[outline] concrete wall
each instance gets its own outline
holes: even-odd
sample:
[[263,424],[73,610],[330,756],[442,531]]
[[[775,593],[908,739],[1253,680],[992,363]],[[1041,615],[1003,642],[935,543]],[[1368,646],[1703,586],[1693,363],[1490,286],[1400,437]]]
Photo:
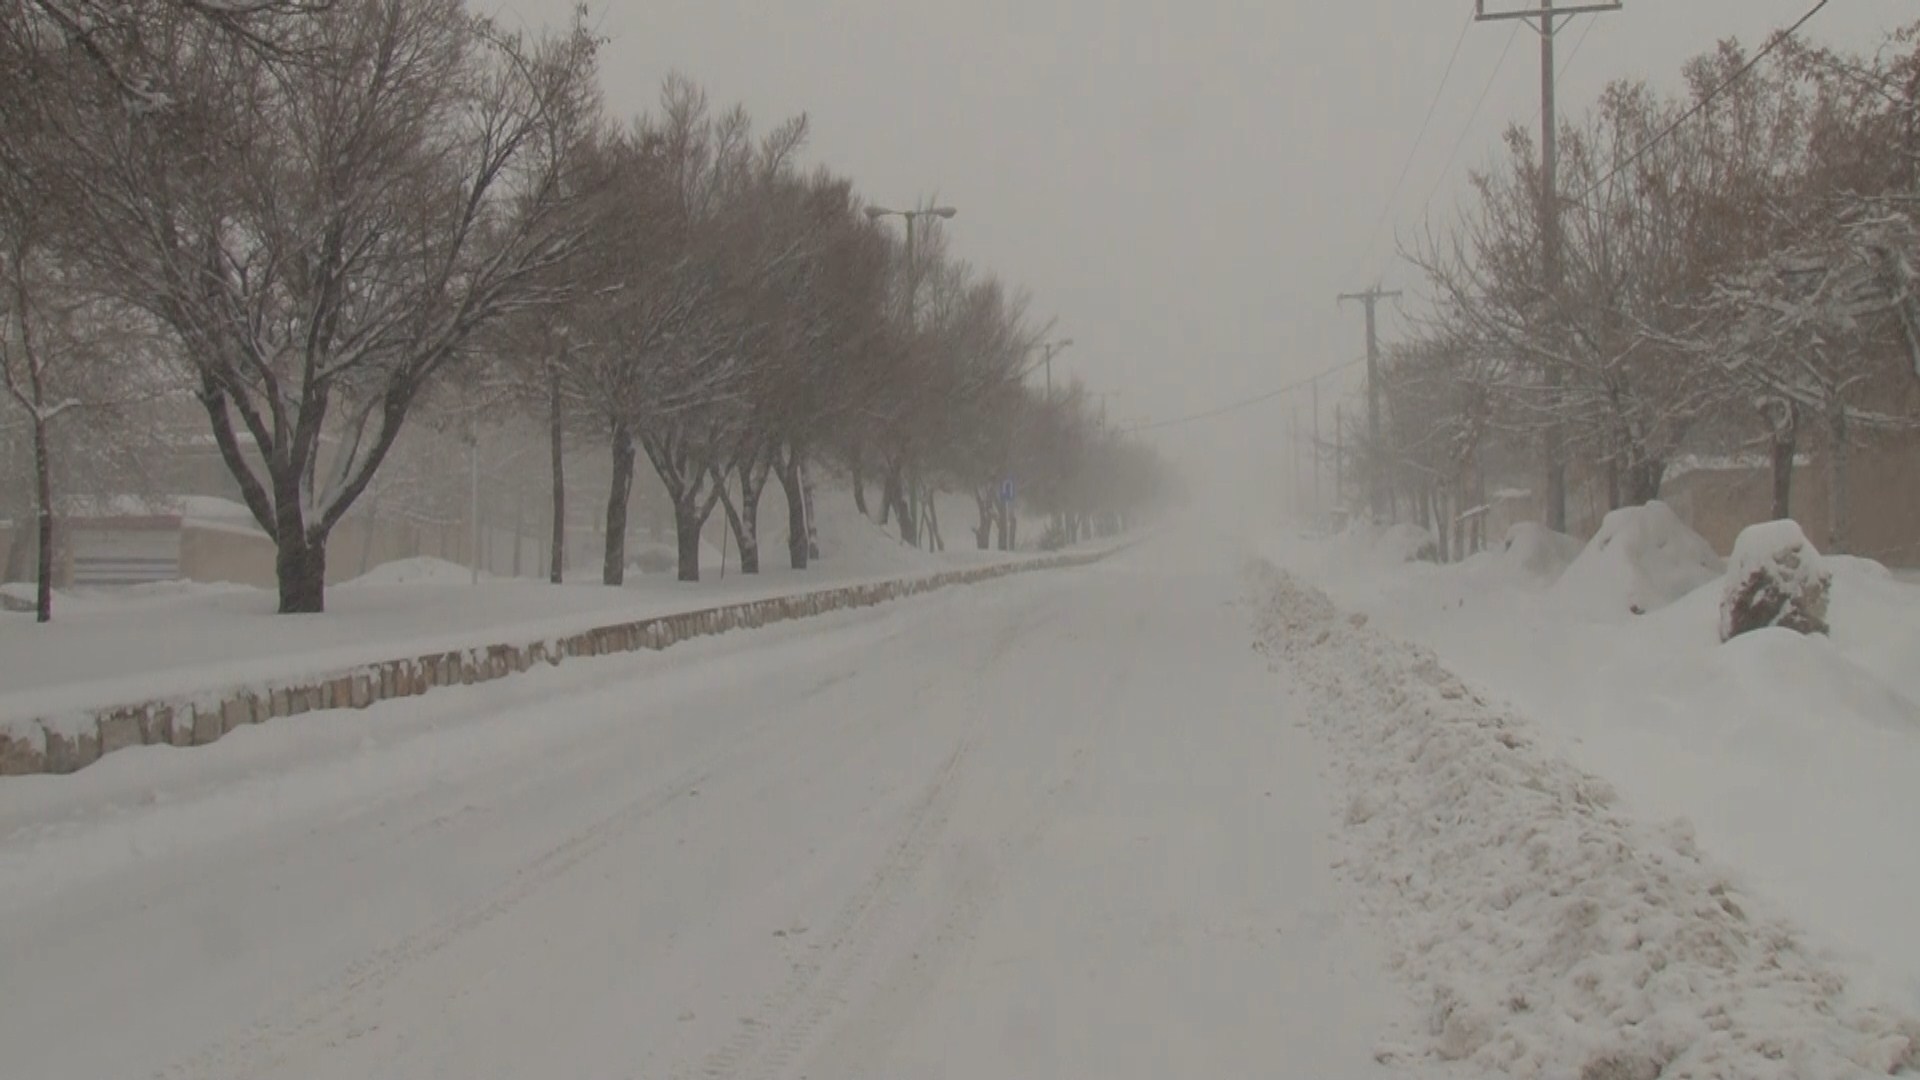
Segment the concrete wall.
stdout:
[[214,742],[236,727],[331,709],[365,708],[377,701],[419,695],[438,687],[486,682],[571,658],[663,649],[688,639],[874,605],[953,586],[982,582],[1017,573],[1092,564],[1113,552],[1067,554],[874,584],[826,589],[796,596],[756,601],[606,626],[559,638],[494,644],[424,656],[400,657],[306,679],[208,693],[197,698],[131,702],[94,711],[77,730],[42,719],[0,730],[0,775],[74,772],[112,751],[139,745],[199,746]]
[[[1846,553],[1869,557],[1895,567],[1920,566],[1920,441],[1903,438],[1854,449],[1848,475],[1851,533]],[[1742,528],[1771,518],[1772,477],[1766,469],[1698,471],[1674,478],[1664,487],[1663,498],[1719,551],[1728,553]],[[1817,548],[1831,550],[1829,470],[1823,456],[1816,454],[1810,464],[1795,469],[1790,510]]]

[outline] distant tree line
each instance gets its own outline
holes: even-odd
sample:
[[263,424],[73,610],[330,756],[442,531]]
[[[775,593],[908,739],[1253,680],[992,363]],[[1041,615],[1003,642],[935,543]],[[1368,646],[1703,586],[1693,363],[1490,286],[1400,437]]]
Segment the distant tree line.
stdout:
[[555,532],[564,528],[564,440],[601,439],[611,460],[603,581],[622,582],[628,500],[641,460],[658,475],[674,507],[681,579],[698,579],[700,529],[722,512],[749,573],[760,566],[760,495],[773,483],[786,492],[788,560],[799,569],[811,558],[809,469],[844,470],[858,500],[912,543],[939,536],[934,493],[964,491],[978,500],[977,544],[1012,544],[1001,484],[1017,476],[1022,506],[1055,517],[1066,534],[1137,510],[1165,492],[1166,468],[1151,453],[1105,429],[1077,389],[1050,399],[1027,388],[1039,326],[1025,297],[951,255],[940,230],[924,220],[913,257],[842,176],[803,165],[804,116],[758,132],[743,109],[717,109],[691,80],[670,78],[652,112],[618,118],[598,89],[599,41],[583,8],[558,32],[514,32],[449,0],[0,0],[0,311],[9,323],[0,354],[9,408],[0,427],[10,489],[30,487],[38,531],[43,619],[47,612],[56,486],[64,475],[110,465],[132,408],[194,406],[258,524],[275,543],[282,612],[322,610],[329,535],[370,486],[417,409],[536,419],[551,432]]

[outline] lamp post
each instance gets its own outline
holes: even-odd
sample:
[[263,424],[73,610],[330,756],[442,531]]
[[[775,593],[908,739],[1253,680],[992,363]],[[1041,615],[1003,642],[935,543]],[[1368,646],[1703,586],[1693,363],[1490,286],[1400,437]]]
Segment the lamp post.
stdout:
[[945,220],[951,220],[959,212],[951,206],[902,211],[878,206],[870,206],[865,211],[870,220],[877,221],[884,217],[897,216],[905,220],[906,300],[909,332],[917,324],[917,313],[915,299],[917,276],[915,261],[915,225],[920,218],[929,216]]
[[[921,217],[932,217],[949,221],[959,212],[951,206],[944,206],[902,211],[879,206],[870,206],[865,211],[869,219],[876,222],[885,217],[894,216],[901,217],[905,222],[906,289],[905,294],[907,320],[906,329],[910,337],[917,330],[917,269],[915,261],[915,225]],[[910,511],[914,519],[909,530],[903,530],[903,536],[918,537],[921,526],[917,483],[911,485]]]

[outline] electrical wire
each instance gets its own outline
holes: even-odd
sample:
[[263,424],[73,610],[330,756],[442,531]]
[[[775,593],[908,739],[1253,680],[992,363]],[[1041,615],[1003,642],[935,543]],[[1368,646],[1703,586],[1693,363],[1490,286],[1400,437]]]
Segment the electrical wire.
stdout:
[[1565,77],[1568,70],[1579,55],[1594,27],[1599,21],[1597,15],[1590,15],[1574,48],[1565,61],[1561,62],[1555,75],[1555,85],[1557,89]]
[[1710,91],[1679,117],[1616,165],[1572,202],[1583,203],[1616,177],[1702,112],[1722,94],[1743,79],[1771,54],[1776,51],[1830,4],[1832,0],[1818,0],[1814,7],[1791,26],[1773,36],[1769,43],[1724,81]]
[[1121,430],[1125,433],[1136,433],[1180,426],[1216,418],[1275,399],[1309,386],[1321,379],[1363,364],[1367,361],[1362,357],[1325,370],[1310,377],[1299,380],[1270,391],[1198,413],[1167,420],[1136,425]]
[[1467,37],[1476,21],[1470,11],[1451,53],[1438,88],[1432,96],[1428,109],[1413,143],[1409,150],[1393,189],[1369,233],[1365,246],[1355,261],[1364,262],[1371,254],[1373,246],[1379,237],[1381,227],[1388,221],[1409,177],[1441,101],[1455,71]]
[[1450,175],[1451,170],[1490,94],[1504,68],[1522,27],[1516,23],[1503,50],[1477,100],[1471,114],[1462,129],[1435,183],[1423,205],[1421,218],[1426,217],[1434,200]]

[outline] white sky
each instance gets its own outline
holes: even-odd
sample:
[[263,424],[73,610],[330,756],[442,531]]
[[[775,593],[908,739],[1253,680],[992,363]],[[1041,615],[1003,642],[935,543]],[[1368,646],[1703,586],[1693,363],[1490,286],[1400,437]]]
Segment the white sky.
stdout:
[[[1472,0],[821,0],[781,3],[764,0],[604,0],[593,8],[613,41],[603,64],[611,106],[622,114],[646,110],[670,70],[692,75],[722,104],[743,101],[764,125],[803,110],[813,119],[812,158],[852,177],[872,201],[899,205],[936,194],[962,211],[951,227],[957,253],[1034,292],[1036,311],[1078,342],[1055,366],[1109,392],[1115,419],[1175,417],[1265,390],[1364,353],[1360,311],[1336,307],[1335,296],[1381,279],[1389,288],[1415,284],[1394,256],[1396,235],[1411,235],[1429,201],[1442,217],[1461,192],[1467,169],[1488,161],[1507,122],[1537,123],[1538,39],[1524,29],[1494,76],[1514,23],[1473,26],[1443,92],[1441,79]],[[1813,0],[1630,0],[1624,12],[1582,19],[1562,34],[1562,110],[1583,109],[1608,79],[1635,75],[1675,85],[1681,62],[1731,35],[1752,46],[1803,13]],[[1920,16],[1914,0],[1837,0],[1808,28],[1808,37],[1861,49],[1877,43],[1884,29]],[[1180,435],[1195,448],[1237,446],[1268,458],[1289,405],[1277,401]],[[558,20],[568,0],[506,0],[498,10],[533,25]],[[1434,118],[1398,199],[1387,199],[1438,90]],[[1466,121],[1490,77],[1492,89],[1475,124]],[[1449,152],[1462,138],[1459,160],[1443,172]],[[1533,0],[1489,0],[1504,11]]]

